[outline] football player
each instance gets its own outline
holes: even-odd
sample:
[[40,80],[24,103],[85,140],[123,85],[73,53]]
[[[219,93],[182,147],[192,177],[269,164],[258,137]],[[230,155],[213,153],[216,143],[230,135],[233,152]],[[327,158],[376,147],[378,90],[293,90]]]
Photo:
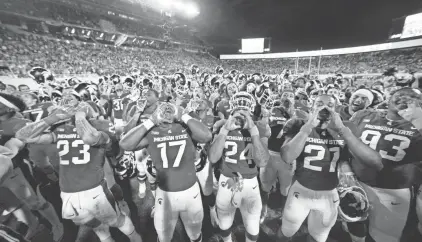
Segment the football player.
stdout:
[[[145,89],[141,98],[137,101],[135,106],[133,108],[135,112],[132,117],[124,128],[124,134],[128,133],[130,130],[148,120],[149,117],[154,113],[157,108],[158,104],[159,95],[157,91],[153,89]],[[137,176],[139,183],[138,192],[139,198],[145,198],[146,186],[145,181],[147,177],[146,174],[146,160],[147,154],[146,150],[140,150],[133,152],[135,153]],[[130,150],[126,152],[131,152]]]
[[246,230],[246,242],[257,241],[259,233],[260,218],[262,206],[258,181],[257,177],[258,173],[257,167],[264,167],[267,163],[269,159],[269,154],[266,146],[268,137],[260,137],[264,132],[260,132],[252,119],[252,113],[255,108],[255,98],[250,94],[246,92],[239,92],[232,97],[230,104],[233,112],[221,128],[210,147],[208,154],[209,159],[213,164],[222,159],[222,170],[220,175],[216,201],[219,228],[223,231],[221,233],[225,242],[231,242],[231,227],[233,223],[235,213],[238,207],[242,215],[243,222]]
[[295,167],[294,163],[290,165],[283,161],[281,159],[279,152],[283,142],[282,137],[284,124],[291,118],[283,106],[279,106],[277,107],[273,107],[270,112],[269,123],[271,130],[271,135],[268,140],[268,148],[270,155],[270,159],[265,167],[261,167],[260,172],[261,190],[262,204],[261,223],[263,223],[267,213],[267,206],[270,192],[277,179],[277,177],[280,185],[280,192],[282,196],[286,197],[292,181],[293,174]]
[[[115,199],[108,187],[105,178],[104,165],[106,161],[106,153],[113,153],[113,146],[118,142],[113,142],[113,135],[109,133],[109,122],[104,120],[87,120],[91,117],[95,117],[94,110],[88,103],[78,103],[78,99],[73,95],[65,96],[64,102],[66,105],[55,110],[52,114],[38,122],[31,123],[18,131],[17,137],[27,143],[49,144],[56,143],[60,157],[60,173],[59,180],[62,202],[62,218],[71,220],[78,225],[85,225],[92,228],[101,241],[114,242],[109,231],[109,227],[116,227],[133,241],[141,242],[141,237],[137,233],[129,217],[121,212]],[[44,133],[51,125],[58,125],[52,131]]]
[[173,236],[174,231],[178,218],[180,217],[191,241],[201,241],[202,237],[201,228],[202,228],[203,212],[202,201],[195,171],[195,164],[196,148],[194,142],[203,143],[209,142],[212,138],[212,134],[206,126],[197,120],[187,114],[183,114],[181,108],[169,103],[162,103],[148,120],[131,130],[123,136],[120,142],[121,147],[126,150],[131,151],[139,150],[146,147],[156,168],[156,173],[158,184],[155,200],[155,206],[154,223],[158,236],[160,242],[170,242]]
[[[208,151],[210,143],[206,143],[202,144],[197,144],[196,171],[196,172],[201,189],[204,196],[204,201],[210,207],[211,222],[213,226],[217,226],[218,221],[216,212],[215,201],[215,195],[213,192],[213,169],[212,165],[208,159],[207,151]],[[188,108],[191,114],[196,117],[211,130],[212,130],[214,123],[214,117],[212,114],[207,100],[203,99],[192,99],[188,104]]]
[[115,85],[115,95],[112,95],[111,97],[113,105],[113,115],[116,132],[117,137],[119,137],[122,132],[124,126],[123,117],[123,110],[130,100],[128,97],[128,93],[124,92],[123,84],[119,83]]
[[229,101],[232,96],[239,91],[237,86],[235,82],[229,82],[225,87],[225,92],[223,93],[223,97],[221,101],[218,103],[216,108],[218,112],[218,115],[220,119],[227,119],[229,115],[231,110],[230,109]]
[[7,148],[3,146],[0,146],[0,205],[0,215],[4,216],[12,213],[18,221],[26,225],[26,231],[20,231],[25,238],[30,239],[38,232],[39,224],[38,220],[33,214],[29,208],[20,200],[7,188],[2,186],[3,183],[13,171],[13,163],[10,157],[11,151]]
[[[57,147],[54,145],[32,144],[28,146],[29,154],[29,159],[35,163],[46,175],[50,180],[54,182],[59,181],[56,173],[59,169],[59,157]],[[33,93],[26,93],[21,96],[23,100],[27,106],[27,109],[23,113],[26,118],[34,122],[38,122],[43,118],[47,117],[54,107],[53,102],[46,102],[40,103],[38,97]]]
[[[421,164],[422,152],[420,148],[422,144],[422,110],[419,105],[421,98],[420,94],[411,88],[402,88],[393,92],[388,102],[388,108],[386,116],[377,111],[363,110],[356,113],[350,120],[358,126],[358,134],[362,141],[381,155],[383,166],[379,169],[369,169],[352,160],[352,167],[366,192],[372,207],[369,214],[369,235],[376,241],[395,242],[400,241],[408,216],[412,196],[411,188],[413,184],[419,184],[421,175],[418,168]],[[348,223],[348,229],[355,241],[364,241],[365,234],[365,223]]]
[[374,95],[373,94],[370,90],[366,89],[360,89],[352,93],[352,94],[350,99],[348,105],[341,106],[339,105],[337,109],[338,112],[343,120],[346,121],[350,119],[353,115],[355,113],[360,110],[363,110],[369,107],[372,103],[374,99]]
[[310,117],[307,121],[302,119],[294,118],[288,121],[283,128],[284,143],[280,150],[281,159],[289,164],[296,160],[296,169],[293,183],[290,188],[284,209],[281,228],[278,232],[278,237],[292,237],[298,230],[308,216],[308,228],[310,236],[318,242],[326,241],[329,233],[337,218],[337,211],[339,203],[339,196],[336,188],[338,184],[337,167],[339,161],[348,161],[349,153],[370,164],[381,164],[381,157],[356,137],[352,132],[341,120],[339,114],[334,111],[337,104],[337,99],[330,95],[323,94],[315,99]]
[[25,177],[22,169],[29,169],[24,162],[25,154],[25,144],[21,139],[16,136],[16,132],[30,122],[29,120],[18,118],[17,114],[25,109],[25,103],[20,98],[6,94],[0,93],[0,120],[1,140],[0,144],[10,149],[12,153],[9,158],[13,158],[14,168],[12,172],[3,183],[3,186],[9,189],[32,210],[36,210],[49,221],[52,226],[53,239],[57,241],[63,236],[63,227],[52,205],[43,199],[41,194],[35,192],[29,182]]

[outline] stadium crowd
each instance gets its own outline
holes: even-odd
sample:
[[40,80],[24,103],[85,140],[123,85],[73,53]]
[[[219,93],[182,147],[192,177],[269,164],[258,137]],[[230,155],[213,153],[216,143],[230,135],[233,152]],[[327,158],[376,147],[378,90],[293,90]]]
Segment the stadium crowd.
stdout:
[[74,25],[98,30],[101,29],[108,32],[123,33],[138,36],[142,36],[175,41],[188,44],[203,45],[203,41],[198,38],[191,33],[187,33],[184,27],[173,28],[164,20],[160,22],[147,21],[143,19],[131,19],[117,17],[106,13],[93,13],[96,9],[81,9],[78,4],[71,1],[63,1],[55,3],[50,1],[38,0],[19,0],[13,1],[5,0],[0,3],[1,10],[11,13],[17,13],[26,16],[34,17],[54,22]]
[[[367,239],[377,242],[422,241],[422,103],[420,65],[421,47],[387,51],[323,57],[319,65],[319,57],[313,57],[309,74],[309,59],[247,60],[220,61],[206,53],[170,49],[159,50],[124,46],[116,46],[74,39],[60,39],[50,33],[32,35],[3,25],[0,31],[0,72],[10,71],[20,77],[31,77],[36,84],[36,89],[24,84],[0,83],[0,241],[158,241],[162,242],[209,241],[283,242],[292,241],[345,241],[362,242]],[[18,0],[20,4],[28,4],[25,14],[98,28],[98,19],[64,7],[32,5],[33,1]],[[377,73],[374,80],[358,81],[343,74],[360,74]],[[15,8],[14,1],[3,1],[3,5],[14,11],[24,11]],[[99,78],[78,79],[78,74],[95,74]],[[311,73],[327,74],[325,78]]]

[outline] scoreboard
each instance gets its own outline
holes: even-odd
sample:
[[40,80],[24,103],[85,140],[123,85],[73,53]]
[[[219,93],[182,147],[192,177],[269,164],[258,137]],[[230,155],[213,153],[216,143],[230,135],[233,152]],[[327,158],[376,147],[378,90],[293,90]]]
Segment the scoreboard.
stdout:
[[259,53],[270,52],[271,40],[270,38],[247,38],[245,39],[241,39],[241,49],[239,49],[240,54],[241,53]]
[[392,29],[391,27],[389,38],[392,39],[404,39],[422,36],[422,12],[415,14],[399,18],[393,20],[392,25]]

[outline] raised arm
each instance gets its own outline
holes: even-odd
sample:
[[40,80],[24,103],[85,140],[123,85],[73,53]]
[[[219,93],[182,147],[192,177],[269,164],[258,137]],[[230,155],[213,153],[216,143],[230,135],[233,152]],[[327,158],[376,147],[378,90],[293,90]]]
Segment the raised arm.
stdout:
[[355,134],[357,133],[357,128],[353,123],[349,122],[343,123],[339,114],[332,109],[329,109],[331,113],[332,117],[332,122],[347,145],[349,151],[355,159],[355,161],[359,162],[363,164],[368,167],[374,168],[380,170],[383,168],[382,159],[379,153],[371,148],[367,145],[362,142]]
[[362,163],[366,166],[380,170],[383,168],[382,158],[378,152],[362,142],[351,130],[350,128],[356,129],[351,122],[347,127],[343,125],[340,129],[340,135],[345,141],[350,152],[355,159],[355,161]]
[[[11,158],[6,155],[4,155],[3,151],[0,155],[0,186],[2,183],[8,176],[12,171],[13,169],[13,164]],[[6,150],[8,148],[2,147],[2,151]],[[7,151],[6,153],[8,153]]]
[[246,124],[245,129],[246,127],[249,131],[251,136],[253,148],[253,152],[252,153],[254,162],[255,162],[258,167],[265,167],[267,164],[270,157],[267,146],[268,143],[266,141],[268,138],[269,134],[266,134],[266,130],[265,125],[261,132],[262,134],[262,138],[260,137],[260,133],[257,126],[253,121],[249,113],[242,111],[241,112],[246,119]]
[[153,119],[148,119],[148,120],[128,131],[121,139],[119,144],[121,148],[127,151],[135,151],[145,147],[149,144],[146,138],[146,135],[150,129],[154,127],[155,125],[154,121],[151,120]]
[[219,125],[223,122],[225,122],[220,129],[219,134],[215,136],[214,140],[210,146],[208,150],[208,158],[211,163],[215,163],[219,161],[222,156],[225,148],[225,144],[226,138],[230,130],[235,130],[233,129],[238,128],[235,124],[235,120],[233,116],[231,114],[228,119],[223,121],[219,121]]
[[284,128],[284,134],[286,138],[280,150],[280,153],[282,160],[289,164],[293,164],[293,161],[297,159],[303,150],[306,142],[307,137],[309,136],[312,131],[314,127],[309,121],[302,126],[301,125],[299,132],[296,133],[292,132],[295,126],[294,122],[300,121],[295,119],[287,121]]
[[45,118],[37,122],[30,123],[19,130],[16,133],[15,137],[25,143],[35,143],[38,139],[38,137],[42,135],[50,126],[56,123],[66,119],[70,117],[70,114],[65,113],[63,110],[57,110],[52,113],[52,114]]
[[127,133],[132,129],[136,127],[140,116],[140,112],[136,112],[130,120],[128,121],[123,130],[123,133]]
[[191,135],[192,139],[199,143],[205,143],[210,142],[212,138],[212,134],[208,127],[204,124],[198,120],[193,118],[188,114],[183,114],[181,118],[181,121],[185,123],[188,127],[191,132]]

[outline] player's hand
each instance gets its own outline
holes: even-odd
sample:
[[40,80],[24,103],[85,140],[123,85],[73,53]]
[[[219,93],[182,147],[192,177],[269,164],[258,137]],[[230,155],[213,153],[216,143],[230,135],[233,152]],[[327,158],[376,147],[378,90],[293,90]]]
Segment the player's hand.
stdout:
[[256,125],[261,136],[261,137],[265,137],[269,138],[271,135],[271,129],[268,123],[263,120],[259,121],[258,122],[257,120]]
[[224,128],[229,131],[235,130],[241,128],[240,125],[236,124],[236,116],[240,116],[239,115],[241,114],[237,114],[235,117],[235,115],[230,115],[226,122],[225,121]]
[[310,115],[308,120],[306,124],[307,125],[311,126],[313,128],[317,127],[320,124],[320,120],[318,119],[319,113],[322,109],[326,108],[325,104],[324,106],[319,107],[313,110],[313,111]]
[[79,111],[75,113],[75,118],[78,119],[86,119],[87,115],[86,113],[82,111]]
[[140,99],[137,101],[136,107],[138,112],[143,112],[145,109],[147,103],[146,100]]
[[248,112],[244,110],[239,110],[241,111],[237,111],[244,117],[245,120],[245,124],[243,128],[249,130],[256,126],[249,112]]
[[185,113],[189,113],[197,110],[200,104],[197,100],[192,99],[192,101],[191,99],[187,105],[186,110],[185,108]]
[[219,129],[223,126],[224,126],[227,121],[228,120],[223,119],[222,120],[218,120],[218,121],[214,123],[212,132],[214,133],[214,134],[218,132]]
[[401,110],[397,113],[406,120],[410,122],[412,122],[416,120],[421,120],[422,122],[422,109],[415,99],[412,102],[408,104],[408,108],[403,110]]
[[154,124],[158,126],[159,125],[160,125],[162,121],[160,117],[159,118],[158,110],[158,108],[151,116],[150,114],[149,120],[151,120]]
[[174,106],[175,110],[174,116],[173,119],[175,122],[181,122],[181,118],[183,114],[188,113],[180,106],[176,106],[175,104],[171,104]]
[[94,117],[96,113],[92,107],[91,105],[90,105],[86,102],[80,102],[76,108],[77,112],[76,110],[75,116],[75,118],[77,113],[78,115],[78,117],[82,117],[82,114],[78,114],[79,113],[83,113],[85,114],[85,118],[88,117]]
[[331,117],[332,124],[333,124],[335,129],[339,130],[345,127],[342,120],[340,116],[334,109],[334,108],[327,107],[327,110],[329,110]]

